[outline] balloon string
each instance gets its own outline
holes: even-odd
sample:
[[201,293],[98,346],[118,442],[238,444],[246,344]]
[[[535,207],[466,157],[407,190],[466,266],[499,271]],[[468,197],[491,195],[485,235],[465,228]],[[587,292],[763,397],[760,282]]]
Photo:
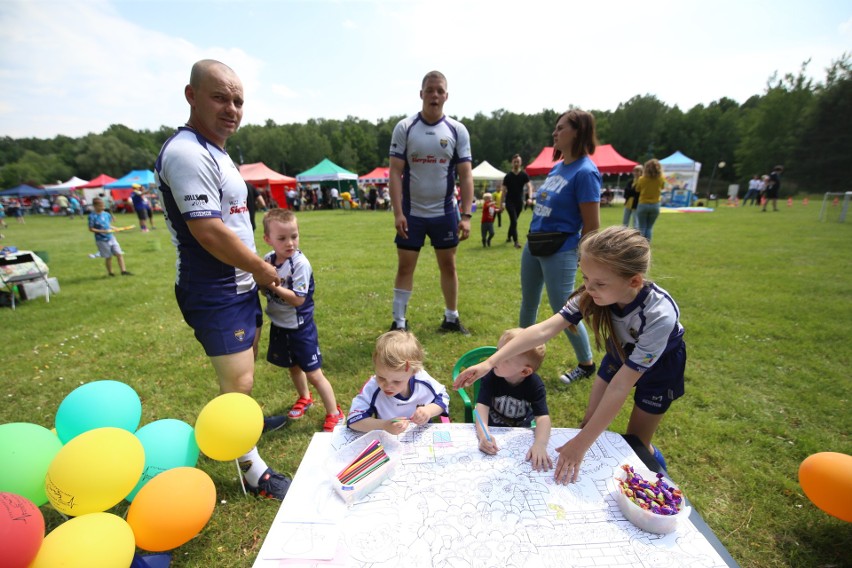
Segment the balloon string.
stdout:
[[247,495],[244,478],[243,477],[238,458],[234,460],[237,468],[238,476],[240,480],[242,489],[244,496]]

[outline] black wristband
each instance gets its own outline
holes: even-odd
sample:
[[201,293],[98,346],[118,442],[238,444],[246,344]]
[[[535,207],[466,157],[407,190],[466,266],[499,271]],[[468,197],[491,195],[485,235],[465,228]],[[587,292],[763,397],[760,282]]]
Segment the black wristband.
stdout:
[[461,213],[461,217],[463,218],[472,219],[472,214],[466,213]]

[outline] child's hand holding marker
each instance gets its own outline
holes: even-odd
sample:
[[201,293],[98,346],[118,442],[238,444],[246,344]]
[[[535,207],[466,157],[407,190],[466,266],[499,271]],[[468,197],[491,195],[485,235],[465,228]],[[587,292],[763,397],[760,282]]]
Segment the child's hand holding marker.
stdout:
[[418,405],[412,416],[408,419],[412,422],[418,425],[422,425],[427,423],[431,418],[431,416],[423,405]]
[[410,423],[410,419],[403,417],[398,417],[393,419],[388,420],[384,430],[391,434],[398,435],[405,431]]
[[473,412],[478,426],[477,431],[477,436],[479,440],[479,450],[489,455],[495,455],[499,449],[495,440],[488,430],[479,413],[475,408]]

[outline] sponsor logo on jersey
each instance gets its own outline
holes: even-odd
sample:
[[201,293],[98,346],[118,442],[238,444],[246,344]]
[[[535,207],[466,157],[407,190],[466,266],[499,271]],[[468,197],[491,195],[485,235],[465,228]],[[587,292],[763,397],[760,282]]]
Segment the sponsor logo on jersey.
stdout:
[[213,212],[211,211],[193,211],[188,214],[190,218],[211,217],[213,216]]
[[442,138],[441,140],[440,138],[439,144],[440,144],[442,148],[446,148],[448,145],[448,141],[446,138]]
[[246,335],[246,331],[243,329],[239,329],[234,331],[234,338],[241,342],[245,339]]
[[419,156],[421,155],[414,153],[411,157],[410,162],[413,163],[431,164],[438,163],[438,161],[436,157],[432,155],[427,155],[424,157]]
[[638,330],[635,330],[637,329],[631,327],[628,331],[629,335],[635,340],[638,340],[639,334]]
[[198,194],[196,195],[188,195],[184,196],[184,201],[188,202],[190,201],[197,202],[201,202],[208,203],[208,196],[205,194]]
[[645,353],[641,361],[642,364],[648,365],[652,364],[656,357],[655,358],[654,354],[649,353]]
[[248,212],[248,208],[245,206],[236,206],[232,205],[229,210],[229,213],[232,215],[246,213]]

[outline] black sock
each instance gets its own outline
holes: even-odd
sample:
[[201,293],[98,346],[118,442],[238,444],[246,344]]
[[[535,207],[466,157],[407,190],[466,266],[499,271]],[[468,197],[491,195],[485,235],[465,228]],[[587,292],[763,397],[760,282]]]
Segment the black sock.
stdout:
[[596,366],[594,362],[589,365],[583,364],[578,364],[578,368],[579,367],[589,375],[591,375],[595,372],[596,368]]

